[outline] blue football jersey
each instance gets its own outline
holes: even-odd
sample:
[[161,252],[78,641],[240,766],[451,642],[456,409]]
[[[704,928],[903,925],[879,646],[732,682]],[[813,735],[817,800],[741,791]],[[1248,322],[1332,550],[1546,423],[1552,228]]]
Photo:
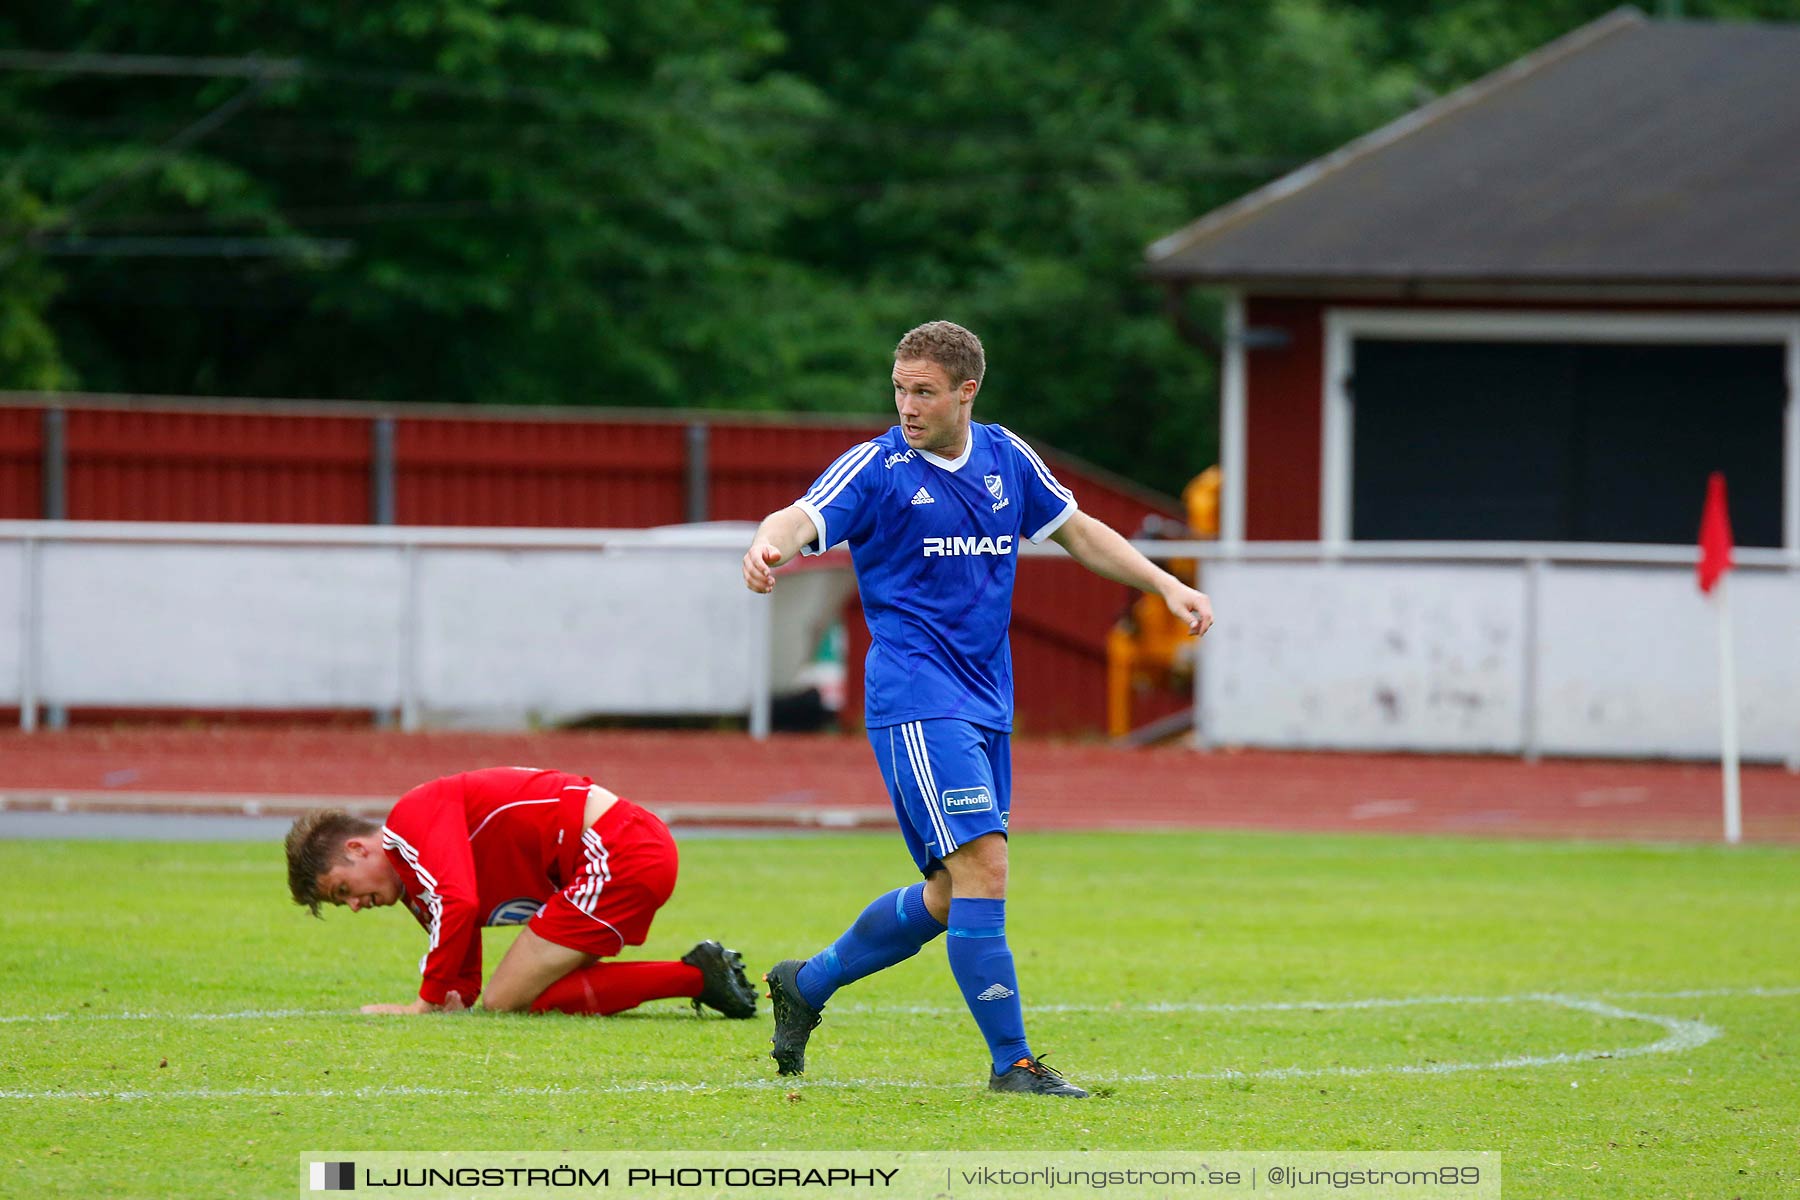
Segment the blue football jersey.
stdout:
[[1057,530],[1078,508],[1074,497],[1024,441],[1000,425],[972,423],[965,453],[955,461],[907,446],[898,426],[840,456],[797,503],[813,520],[817,539],[804,550],[811,555],[847,542],[850,548],[872,641],[865,668],[865,721],[871,728],[933,718],[956,718],[1006,733],[1012,728],[1013,688],[1008,635],[1020,540],[1039,542]]

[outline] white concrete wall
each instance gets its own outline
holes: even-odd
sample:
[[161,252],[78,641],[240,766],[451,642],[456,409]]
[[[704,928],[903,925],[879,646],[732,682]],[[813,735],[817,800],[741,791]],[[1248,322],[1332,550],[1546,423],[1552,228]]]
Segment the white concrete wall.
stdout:
[[[1716,609],[1696,588],[1693,571],[1558,566],[1544,574],[1539,695],[1544,749],[1547,753],[1703,757],[1719,753],[1719,668]],[[1734,629],[1742,742],[1746,756],[1774,759],[1800,755],[1800,574],[1735,571],[1727,578]]]
[[1414,563],[1399,571],[1384,563],[1209,563],[1205,583],[1220,618],[1202,651],[1203,729],[1216,742],[1291,747],[1516,751],[1521,743],[1523,573],[1500,565],[1446,566]]
[[24,570],[25,550],[21,543],[0,541],[0,704],[15,706],[19,703],[23,673],[22,653],[25,612]]
[[552,713],[590,712],[660,714],[744,711],[751,701],[746,654],[754,613],[744,584],[716,556],[626,557],[562,551],[441,550],[422,557],[420,564],[420,697],[428,710],[524,709]]
[[274,707],[279,708],[392,707],[399,703],[398,641],[402,571],[398,552],[378,547],[285,547],[52,543],[39,546],[40,693],[45,703],[68,706]]
[[[1207,743],[1365,750],[1426,750],[1646,757],[1708,757],[1719,753],[1720,715],[1717,609],[1697,590],[1693,567],[1673,552],[1666,563],[1544,561],[1535,577],[1524,561],[1268,561],[1223,559],[1206,563],[1204,583],[1220,616],[1203,649],[1198,686],[1201,736]],[[1742,746],[1746,759],[1800,762],[1800,570],[1739,568],[1728,577],[1735,630]]]
[[[676,531],[541,531],[94,525],[84,523],[0,522],[0,703],[20,704],[28,688],[36,705],[54,707],[348,709],[398,710],[422,719],[507,726],[590,715],[744,714],[793,678],[854,587],[848,563],[816,564],[785,574],[774,598],[753,596],[742,584],[739,564],[751,527]],[[27,541],[34,547],[36,573],[25,571]]]
[[[0,703],[18,704],[29,680],[37,706],[401,709],[427,720],[499,724],[597,714],[739,713],[754,708],[762,680],[789,681],[853,588],[847,563],[785,571],[772,601],[744,590],[738,566],[749,527],[667,531],[420,530],[0,522]],[[1677,548],[1548,546],[1340,547],[1160,543],[1147,551],[1199,559],[1220,620],[1200,649],[1199,731],[1205,742],[1283,747],[1700,757],[1718,752],[1716,609],[1695,588],[1691,551]],[[1800,763],[1800,556],[1744,550],[1729,582],[1736,625],[1743,749],[1747,758]],[[26,571],[25,541],[35,543],[36,574]]]

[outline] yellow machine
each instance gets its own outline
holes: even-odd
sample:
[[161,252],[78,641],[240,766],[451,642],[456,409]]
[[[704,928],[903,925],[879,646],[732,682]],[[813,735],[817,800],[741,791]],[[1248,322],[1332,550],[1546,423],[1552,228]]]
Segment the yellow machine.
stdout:
[[[1185,627],[1157,596],[1139,595],[1126,614],[1110,629],[1107,640],[1108,680],[1108,730],[1113,737],[1122,737],[1132,730],[1132,696],[1137,689],[1186,687],[1191,680],[1194,647]],[[1172,532],[1175,537],[1217,538],[1219,526],[1220,469],[1215,465],[1198,474],[1183,488],[1182,497],[1187,516],[1187,530]],[[1170,571],[1192,585],[1197,581],[1197,563],[1190,558],[1169,561]]]

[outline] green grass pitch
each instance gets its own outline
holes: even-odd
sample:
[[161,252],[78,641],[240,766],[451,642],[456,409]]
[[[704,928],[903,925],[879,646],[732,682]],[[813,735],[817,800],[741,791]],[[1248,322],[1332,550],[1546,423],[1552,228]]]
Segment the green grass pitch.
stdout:
[[[1509,1197],[1778,1196],[1800,1194],[1800,851],[1783,849],[1208,833],[1025,834],[1015,840],[1010,923],[1034,1047],[1098,1094],[1084,1103],[988,1095],[983,1051],[936,944],[909,963],[839,994],[814,1038],[804,1082],[776,1081],[767,1054],[768,1021],[701,1020],[673,1001],[613,1019],[469,1016],[361,1017],[358,1004],[411,999],[423,935],[399,910],[311,919],[286,901],[278,847],[261,845],[0,843],[0,1107],[8,1196],[291,1196],[301,1150],[933,1149],[1500,1150]],[[909,881],[909,865],[891,835],[834,835],[769,839],[684,839],[682,881],[642,954],[672,958],[706,936],[743,950],[754,972],[831,939],[875,891]],[[490,967],[507,935],[487,934]]]

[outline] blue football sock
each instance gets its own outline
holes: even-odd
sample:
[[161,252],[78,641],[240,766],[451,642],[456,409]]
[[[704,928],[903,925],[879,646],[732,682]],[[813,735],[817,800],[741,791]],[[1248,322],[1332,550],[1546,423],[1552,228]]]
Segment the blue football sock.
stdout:
[[1002,1073],[1017,1061],[1029,1055],[1013,956],[1005,936],[1005,900],[959,898],[951,900],[947,947],[950,967],[990,1051],[996,1073]]
[[834,943],[812,957],[795,976],[802,998],[815,1010],[820,1010],[838,988],[915,956],[923,946],[943,933],[946,927],[931,916],[924,903],[924,883],[919,883],[878,897]]

